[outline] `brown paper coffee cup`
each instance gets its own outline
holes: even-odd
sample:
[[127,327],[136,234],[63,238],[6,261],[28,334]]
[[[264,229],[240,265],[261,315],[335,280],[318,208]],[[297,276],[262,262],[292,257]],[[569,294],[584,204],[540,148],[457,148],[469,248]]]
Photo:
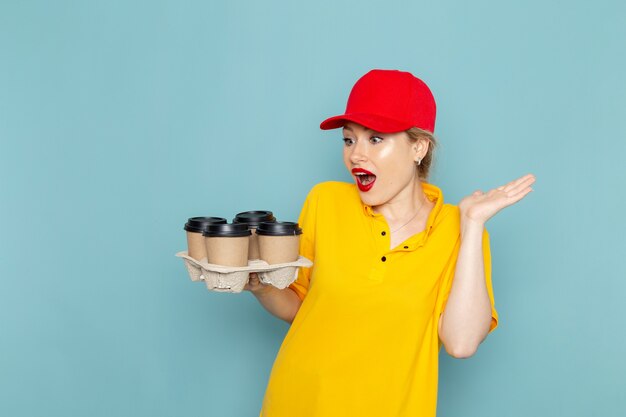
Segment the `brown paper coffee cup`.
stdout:
[[231,237],[212,237],[206,236],[205,239],[207,259],[210,264],[239,267],[246,266],[248,265],[249,236]]
[[187,238],[188,250],[188,255],[198,261],[200,261],[207,258],[206,248],[205,243],[205,238],[201,233],[186,231]]
[[223,224],[227,223],[226,218],[214,217],[193,217],[188,219],[187,223],[185,224],[184,229],[186,231],[188,247],[188,255],[198,261],[202,260],[207,258],[204,238],[202,232],[211,224]]
[[248,256],[249,260],[259,260],[258,241],[255,232],[259,224],[263,222],[275,222],[276,219],[271,211],[265,210],[256,210],[254,211],[249,211],[238,213],[233,220],[233,224],[247,224],[249,227],[252,233],[250,237],[249,252]]
[[273,264],[288,263],[297,261],[299,257],[299,249],[300,235],[283,236],[278,236],[258,235],[259,247],[259,254],[261,259],[269,264]]
[[205,240],[208,262],[212,264],[237,267],[248,266],[249,237],[251,233],[247,224],[210,224],[203,233]]

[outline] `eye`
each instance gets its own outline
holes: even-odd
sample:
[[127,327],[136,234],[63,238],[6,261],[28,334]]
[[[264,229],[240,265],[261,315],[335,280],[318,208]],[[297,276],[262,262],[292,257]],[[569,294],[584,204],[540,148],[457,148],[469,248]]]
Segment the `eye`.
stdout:
[[354,144],[354,140],[350,138],[344,137],[343,139],[345,146],[350,146]]
[[378,136],[373,136],[371,137],[370,138],[370,143],[375,144],[381,143],[383,140],[384,139]]

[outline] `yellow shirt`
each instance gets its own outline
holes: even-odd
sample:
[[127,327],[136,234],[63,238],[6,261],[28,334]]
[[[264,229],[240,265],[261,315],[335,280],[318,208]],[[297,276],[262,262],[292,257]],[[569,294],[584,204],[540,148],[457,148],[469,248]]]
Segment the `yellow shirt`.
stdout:
[[[327,182],[316,185],[308,195],[299,219],[303,232],[301,239],[301,254],[314,262],[312,269],[302,269],[296,281],[290,286],[303,301],[277,355],[266,391],[261,412],[261,417],[424,417],[435,416],[438,378],[438,355],[441,344],[438,337],[438,320],[444,308],[452,283],[460,242],[460,220],[458,206],[444,204],[441,189],[423,182],[424,193],[435,205],[429,216],[425,230],[417,234],[390,250],[390,232],[384,217],[362,203],[355,185],[341,182]],[[498,325],[491,283],[491,264],[488,235],[485,230],[483,238],[486,284],[492,305],[491,331]]]

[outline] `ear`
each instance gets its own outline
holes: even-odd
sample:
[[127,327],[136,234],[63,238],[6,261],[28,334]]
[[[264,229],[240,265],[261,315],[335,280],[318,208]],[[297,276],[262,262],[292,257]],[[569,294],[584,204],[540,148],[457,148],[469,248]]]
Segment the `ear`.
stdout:
[[421,161],[426,155],[428,151],[430,142],[427,139],[420,137],[417,141],[413,143],[412,147],[414,154],[414,160],[416,163],[419,159]]

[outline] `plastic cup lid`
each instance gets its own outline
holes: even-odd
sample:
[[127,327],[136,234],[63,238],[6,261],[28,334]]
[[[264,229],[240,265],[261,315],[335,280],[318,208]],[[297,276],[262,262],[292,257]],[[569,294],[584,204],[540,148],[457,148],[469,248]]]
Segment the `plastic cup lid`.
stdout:
[[253,227],[257,227],[261,222],[275,222],[276,219],[271,211],[258,210],[256,211],[250,211],[238,213],[233,220],[233,223],[245,223]]
[[213,224],[224,224],[228,222],[225,218],[217,217],[192,217],[194,218],[189,218],[187,222],[184,227],[184,230],[192,232],[202,233],[206,229],[208,225]]
[[207,229],[203,231],[203,236],[210,237],[237,237],[250,236],[251,232],[249,229],[248,225],[243,223],[239,224],[235,223],[221,223],[217,224],[210,224]]
[[297,223],[293,222],[263,222],[258,225],[256,232],[258,235],[275,236],[287,236],[298,235],[302,234],[302,230]]

